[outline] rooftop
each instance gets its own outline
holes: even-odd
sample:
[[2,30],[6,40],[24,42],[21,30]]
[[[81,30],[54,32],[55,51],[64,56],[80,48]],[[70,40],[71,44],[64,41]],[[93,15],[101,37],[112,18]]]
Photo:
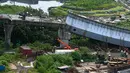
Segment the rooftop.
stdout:
[[30,50],[31,48],[25,45],[24,46],[20,46],[20,48],[27,50]]

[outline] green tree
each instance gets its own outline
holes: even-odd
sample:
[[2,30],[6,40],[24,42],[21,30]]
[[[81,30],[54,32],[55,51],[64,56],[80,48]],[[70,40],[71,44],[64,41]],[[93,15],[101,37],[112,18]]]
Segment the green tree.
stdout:
[[72,52],[71,55],[73,59],[73,60],[78,61],[82,60],[81,59],[81,55],[80,52],[76,51],[77,52]]

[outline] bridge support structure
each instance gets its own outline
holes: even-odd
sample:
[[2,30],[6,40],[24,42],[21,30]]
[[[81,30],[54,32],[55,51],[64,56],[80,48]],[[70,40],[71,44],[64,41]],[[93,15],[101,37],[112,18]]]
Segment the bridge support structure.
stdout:
[[5,50],[10,49],[11,41],[11,35],[14,25],[6,25],[5,23],[4,28],[5,40]]
[[[71,37],[71,33],[64,28],[62,27],[60,27],[58,31],[58,36],[61,40],[67,44],[69,44],[69,41]],[[60,47],[64,47],[66,45],[60,44]]]

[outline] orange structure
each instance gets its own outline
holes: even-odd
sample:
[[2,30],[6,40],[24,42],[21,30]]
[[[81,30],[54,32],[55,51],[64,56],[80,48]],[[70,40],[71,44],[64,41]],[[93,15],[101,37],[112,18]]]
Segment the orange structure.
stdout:
[[[64,49],[72,49],[71,46],[70,46],[58,38],[57,40],[59,40],[57,41],[64,45]],[[78,48],[73,48],[76,50],[78,50]]]

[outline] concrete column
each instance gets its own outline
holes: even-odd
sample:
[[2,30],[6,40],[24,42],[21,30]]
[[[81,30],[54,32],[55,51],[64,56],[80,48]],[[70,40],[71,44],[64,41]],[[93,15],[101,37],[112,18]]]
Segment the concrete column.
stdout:
[[11,35],[14,25],[6,25],[5,23],[4,27],[5,39],[5,49],[9,49],[10,48],[11,40]]
[[[71,37],[71,33],[63,28],[59,28],[58,32],[58,36],[61,40],[67,44],[69,44],[69,41]],[[62,44],[60,44],[60,47],[64,47],[64,45]]]

